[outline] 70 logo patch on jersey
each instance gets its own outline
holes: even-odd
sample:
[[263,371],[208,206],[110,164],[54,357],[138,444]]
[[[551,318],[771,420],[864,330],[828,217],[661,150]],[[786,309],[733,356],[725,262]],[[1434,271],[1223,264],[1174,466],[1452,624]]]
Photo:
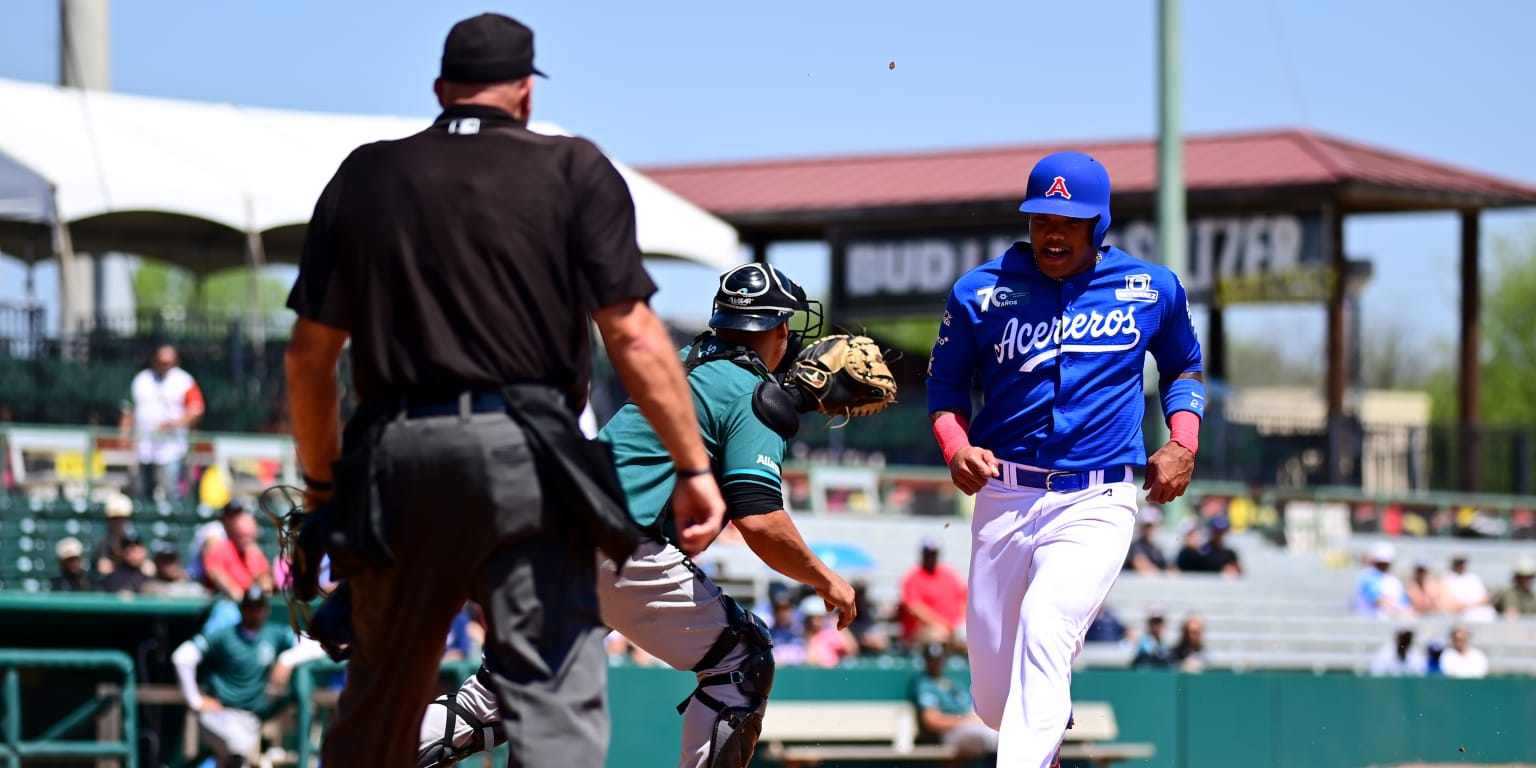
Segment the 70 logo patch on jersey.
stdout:
[[1006,307],[1027,304],[1029,295],[1027,289],[1016,289],[1001,285],[995,285],[976,290],[975,295],[981,299],[980,311],[984,313],[991,307]]

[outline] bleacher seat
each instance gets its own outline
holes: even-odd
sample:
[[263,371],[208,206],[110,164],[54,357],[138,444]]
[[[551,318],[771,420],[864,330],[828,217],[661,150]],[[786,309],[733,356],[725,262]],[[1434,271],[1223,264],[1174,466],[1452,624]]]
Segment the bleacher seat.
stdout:
[[[1371,657],[1390,640],[1398,622],[1353,614],[1352,597],[1360,566],[1355,554],[1369,547],[1373,537],[1354,537],[1348,551],[1296,554],[1250,537],[1238,536],[1232,544],[1242,557],[1246,575],[1236,580],[1201,574],[1182,574],[1160,577],[1122,574],[1105,604],[1126,627],[1140,631],[1149,608],[1158,607],[1168,618],[1164,642],[1176,643],[1180,623],[1188,614],[1199,614],[1204,620],[1208,663],[1214,667],[1237,669],[1277,669],[1367,672]],[[1443,573],[1451,552],[1467,553],[1471,567],[1493,591],[1507,584],[1514,560],[1529,553],[1529,546],[1510,542],[1397,539],[1398,561],[1393,571],[1405,579],[1415,557],[1427,557],[1434,572]],[[1473,645],[1487,653],[1492,674],[1536,674],[1536,619],[1469,624]],[[1445,615],[1431,615],[1412,620],[1419,648],[1431,640],[1444,641],[1455,621]],[[1124,666],[1131,660],[1127,647],[1087,647],[1078,666]],[[1172,541],[1165,541],[1166,550],[1173,553]]]

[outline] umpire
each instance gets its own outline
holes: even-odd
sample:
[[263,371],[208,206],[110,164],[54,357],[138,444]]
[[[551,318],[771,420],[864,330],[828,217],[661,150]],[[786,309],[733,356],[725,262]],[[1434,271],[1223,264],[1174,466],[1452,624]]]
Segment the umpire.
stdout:
[[[298,315],[285,362],[296,444],[310,509],[324,509],[333,522],[324,528],[334,571],[350,583],[353,639],[347,684],[321,750],[325,765],[413,766],[418,726],[437,679],[439,654],[453,615],[467,598],[485,606],[489,628],[485,652],[505,721],[512,765],[601,767],[607,746],[606,671],[591,555],[594,543],[612,556],[626,556],[639,538],[623,509],[610,456],[580,436],[575,418],[584,402],[590,366],[587,317],[594,320],[623,383],[662,438],[678,473],[672,503],[687,551],[698,552],[718,533],[725,508],[699,433],[688,386],[665,329],[647,304],[656,288],[642,266],[630,193],[612,164],[587,140],[532,134],[527,128],[535,69],[532,30],[505,15],[485,14],[459,22],[448,32],[435,91],[443,112],[428,129],[405,139],[361,146],[343,162],[315,205],[289,305]],[[339,436],[337,364],[349,337],[356,412]]]

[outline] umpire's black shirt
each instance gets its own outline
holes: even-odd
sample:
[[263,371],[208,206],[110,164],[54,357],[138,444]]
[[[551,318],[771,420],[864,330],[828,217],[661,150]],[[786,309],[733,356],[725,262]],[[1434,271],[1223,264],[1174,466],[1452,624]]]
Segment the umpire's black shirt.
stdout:
[[636,239],[634,205],[622,176],[592,143],[582,139],[535,134],[499,108],[456,105],[445,110],[429,129],[408,138],[360,146],[344,161],[320,197],[308,228],[297,279],[287,302],[301,317],[351,333],[354,388],[363,402],[444,398],[466,389],[489,389],[505,383],[543,382],[583,398],[590,366],[586,312],[629,299],[648,299],[656,288],[644,269]]

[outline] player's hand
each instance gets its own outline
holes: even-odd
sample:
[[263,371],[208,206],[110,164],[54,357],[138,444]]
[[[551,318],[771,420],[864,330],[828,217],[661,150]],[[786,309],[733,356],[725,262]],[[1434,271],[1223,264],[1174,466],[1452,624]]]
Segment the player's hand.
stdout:
[[1173,501],[1184,493],[1191,480],[1194,467],[1194,454],[1182,445],[1170,441],[1152,455],[1147,464],[1143,489],[1148,491],[1147,498],[1149,502],[1162,504]]
[[855,605],[855,592],[849,583],[840,576],[833,574],[831,580],[825,588],[817,590],[817,594],[824,600],[825,606],[828,611],[837,610],[837,626],[839,630],[846,629],[856,617],[857,613]]
[[268,691],[279,694],[287,690],[291,678],[292,668],[288,664],[274,664],[271,670],[268,681]]
[[955,453],[950,465],[951,477],[955,486],[967,495],[973,495],[983,488],[990,478],[1000,476],[1000,463],[991,450],[975,446],[968,446]]
[[677,478],[672,497],[672,505],[675,527],[678,533],[680,549],[689,556],[695,556],[704,550],[719,534],[723,526],[726,505],[713,475],[705,474],[688,477]]
[[201,705],[198,710],[200,712],[214,712],[223,710],[224,708],[221,702],[217,699],[210,696],[204,696]]

